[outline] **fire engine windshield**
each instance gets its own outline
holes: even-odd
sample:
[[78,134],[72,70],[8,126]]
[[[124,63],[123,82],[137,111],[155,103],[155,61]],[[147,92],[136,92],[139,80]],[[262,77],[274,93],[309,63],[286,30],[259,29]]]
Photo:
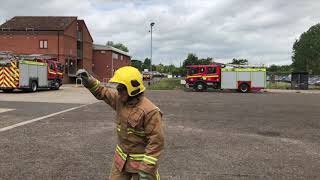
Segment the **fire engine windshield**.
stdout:
[[64,71],[63,70],[63,66],[60,64],[58,64],[57,67],[60,72]]

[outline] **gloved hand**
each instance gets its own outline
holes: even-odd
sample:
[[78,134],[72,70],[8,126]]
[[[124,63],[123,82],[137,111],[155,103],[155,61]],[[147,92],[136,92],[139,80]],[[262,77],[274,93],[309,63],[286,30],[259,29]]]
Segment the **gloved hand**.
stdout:
[[81,78],[82,80],[82,84],[87,88],[88,88],[90,79],[91,78],[93,77],[84,69],[80,69],[76,72],[76,76]]
[[150,180],[150,174],[147,173],[142,171],[140,171],[138,172],[139,176],[139,180]]

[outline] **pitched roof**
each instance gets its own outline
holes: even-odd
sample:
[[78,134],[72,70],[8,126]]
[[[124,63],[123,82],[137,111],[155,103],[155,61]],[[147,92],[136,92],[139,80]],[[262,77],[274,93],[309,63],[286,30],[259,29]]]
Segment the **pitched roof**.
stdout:
[[93,44],[93,50],[100,50],[113,51],[126,56],[131,57],[129,54],[129,53],[123,51],[119,49],[115,48],[111,46],[105,45]]
[[17,30],[21,30],[25,31],[27,27],[28,28],[33,28],[33,30],[44,31],[52,31],[65,30],[73,21],[77,20],[77,17],[73,16],[15,16],[13,18],[1,25],[0,24],[0,29],[5,28],[9,28],[11,32],[12,31]]
[[83,20],[78,20],[78,23],[82,23],[86,29],[93,43],[93,39],[89,30],[87,26],[86,25],[85,21]]

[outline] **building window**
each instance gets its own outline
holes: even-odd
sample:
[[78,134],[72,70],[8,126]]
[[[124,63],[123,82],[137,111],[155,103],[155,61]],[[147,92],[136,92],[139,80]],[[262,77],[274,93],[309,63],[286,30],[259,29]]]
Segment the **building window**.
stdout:
[[118,54],[114,53],[112,53],[112,58],[114,59],[118,59]]
[[122,56],[121,54],[120,59],[123,60],[123,55]]
[[41,40],[40,39],[39,44],[40,49],[47,49],[48,47],[48,41],[46,40]]

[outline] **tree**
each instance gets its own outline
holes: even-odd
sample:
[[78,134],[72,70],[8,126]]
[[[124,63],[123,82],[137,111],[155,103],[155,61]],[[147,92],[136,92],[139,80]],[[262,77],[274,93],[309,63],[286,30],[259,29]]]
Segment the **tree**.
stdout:
[[272,65],[268,68],[267,69],[268,72],[278,72],[279,66],[272,64],[274,65]]
[[209,57],[200,59],[194,54],[193,53],[189,53],[187,57],[183,62],[183,66],[180,68],[176,68],[178,69],[174,72],[179,72],[177,73],[181,75],[185,75],[187,74],[187,70],[186,66],[191,65],[206,65],[214,63],[213,58]]
[[109,46],[113,46],[114,45],[113,41],[107,41],[107,44],[105,45]]
[[145,58],[145,59],[142,65],[142,70],[146,69],[150,69],[151,61],[149,58]]
[[176,67],[172,64],[168,66],[168,69],[169,73],[173,74],[176,68]]
[[248,65],[248,60],[246,59],[238,59],[234,58],[230,64],[243,65]]
[[139,60],[131,60],[131,66],[132,66],[136,68],[140,70],[138,71],[142,71],[142,62]]
[[201,59],[199,60],[199,64],[206,65],[214,63],[213,58],[209,57],[205,58],[207,59]]
[[108,46],[112,46],[113,47],[121,50],[125,52],[129,52],[128,48],[123,44],[121,43],[116,43],[116,44],[112,41],[108,41],[107,44]]
[[198,58],[195,54],[191,53],[189,53],[187,57],[187,59],[185,59],[183,63],[183,67],[186,67],[188,65],[192,65],[199,64],[198,59]]
[[164,65],[160,63],[160,64],[155,66],[155,70],[158,72],[163,73],[165,73],[165,66]]
[[213,58],[209,57],[208,57],[204,59],[199,59],[195,54],[191,53],[189,53],[187,57],[184,61],[183,63],[183,67],[185,67],[189,65],[206,65],[214,63]]
[[156,65],[153,64],[152,67],[152,71],[156,71]]
[[276,73],[291,74],[292,70],[292,66],[290,65],[283,65],[281,66],[275,65],[274,64],[272,65],[268,68],[267,69],[268,72]]
[[302,33],[302,34],[299,39],[294,42],[293,47],[293,53],[292,58],[293,64],[293,69],[296,71],[305,71],[310,73],[319,74],[320,74],[320,24],[317,24],[313,26],[306,32]]

